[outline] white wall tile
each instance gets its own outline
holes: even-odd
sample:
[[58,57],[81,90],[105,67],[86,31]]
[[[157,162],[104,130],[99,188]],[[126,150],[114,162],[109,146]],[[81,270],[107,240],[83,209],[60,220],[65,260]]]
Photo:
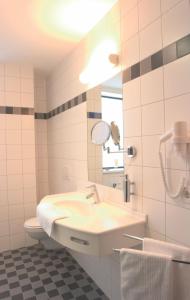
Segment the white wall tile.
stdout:
[[6,143],[6,134],[4,130],[0,130],[0,145],[5,145]]
[[139,35],[137,34],[135,35],[125,42],[123,43],[122,52],[122,59],[121,57],[122,68],[124,69],[138,62],[139,60],[140,55],[139,54]]
[[164,89],[163,84],[163,70],[164,69],[160,68],[148,73],[141,77],[141,100],[142,104],[147,104],[149,103],[158,101],[163,100],[163,93]]
[[0,106],[5,106],[6,102],[5,99],[5,92],[0,90]]
[[143,30],[140,33],[140,58],[141,60],[160,50],[162,47],[162,39],[161,26],[161,22],[159,18],[158,20],[157,20],[149,25]]
[[7,221],[2,221],[4,222],[0,221],[0,237],[1,237],[9,235],[9,222]]
[[[143,164],[144,166],[155,167],[159,167],[160,165],[159,161],[158,148],[159,150],[160,135],[155,135],[151,136],[146,136],[142,137],[142,141],[143,157]],[[162,147],[163,151],[163,157],[165,157],[164,153],[165,155],[164,147]]]
[[7,159],[21,159],[22,157],[22,152],[21,145],[7,145],[6,147],[7,153],[6,151],[7,155]]
[[[166,46],[190,33],[190,5],[188,0],[183,0],[185,1],[180,1],[178,5],[175,6],[164,15],[162,20],[163,36],[163,45]],[[178,26],[175,25],[178,24]]]
[[24,221],[24,213],[23,204],[13,204],[9,206],[9,216],[12,221],[15,220],[19,219],[23,219]]
[[23,64],[25,65],[21,65],[20,68],[20,76],[23,78],[28,78],[33,79],[33,75],[34,69],[33,71],[33,66],[28,64]]
[[6,106],[11,106],[20,107],[21,103],[21,97],[19,92],[15,92],[9,91],[11,92],[6,92],[5,95]]
[[6,173],[6,160],[0,160],[0,174],[1,176],[6,175],[7,171]]
[[7,205],[7,190],[3,189],[5,190],[1,190],[1,186],[0,189],[0,206],[4,206]]
[[21,106],[24,107],[34,107],[34,94],[32,93],[26,93],[22,92],[21,95]]
[[148,217],[148,229],[152,231],[158,232],[164,235],[165,233],[165,203],[147,198],[143,198],[143,211]]
[[24,93],[32,93],[34,92],[33,79],[27,78],[22,78],[21,81],[21,92]]
[[34,187],[30,188],[25,188],[23,191],[23,199],[25,203],[29,203],[33,202],[31,203],[36,203],[36,188]]
[[6,127],[6,119],[5,115],[1,114],[3,115],[0,114],[0,130],[4,130]]
[[156,168],[144,167],[143,170],[143,196],[146,198],[151,198],[156,200],[165,201],[165,191],[161,174],[160,168]]
[[25,216],[25,220],[26,220],[28,219],[36,216],[36,203],[29,203],[24,205]]
[[10,238],[10,244],[11,250],[17,249],[25,246],[26,243],[25,234],[14,234],[16,235],[11,235]]
[[0,76],[0,90],[1,92],[5,91],[5,81],[4,77]]
[[[136,6],[126,14],[124,18],[122,19],[121,28],[121,33],[122,41],[126,41],[127,40],[138,32],[138,10],[137,6]],[[130,27],[129,25],[130,23]]]
[[121,0],[121,12],[123,15],[127,13],[128,12],[137,5],[137,0]]
[[10,77],[20,77],[20,68],[19,64],[7,63],[5,65],[5,76]]
[[23,224],[24,223],[24,219],[22,218],[20,219],[11,219],[10,224],[10,233],[11,235],[20,234],[24,234],[25,232]]
[[18,175],[20,174],[16,175],[9,175],[7,179],[7,184],[8,190],[22,189],[23,187],[23,180],[22,175]]
[[130,81],[127,83],[123,85],[123,105],[124,109],[128,109],[140,106],[141,102],[140,89],[140,80],[138,77],[137,79]]
[[10,250],[10,240],[9,236],[4,236],[0,238],[0,251],[2,252],[8,250]]
[[22,130],[22,145],[34,145],[35,143],[35,138],[34,131],[32,130]]
[[164,78],[165,98],[167,98],[173,97],[190,92],[190,55],[189,55],[177,60],[174,62],[165,66],[164,69]]
[[179,121],[185,121],[189,123],[190,119],[189,121],[190,102],[189,100],[190,98],[190,94],[186,94],[186,95],[181,96],[167,100],[165,103],[165,116],[166,130],[170,130],[173,126],[174,122]]
[[0,213],[0,218],[1,222],[9,220],[8,219],[8,207],[6,204],[5,206],[1,206]]
[[16,77],[6,77],[5,80],[5,91],[8,92],[18,92],[19,94],[20,90],[20,79]]
[[149,135],[162,134],[164,129],[164,104],[161,100],[161,102],[157,102],[152,104],[146,105],[142,107],[142,134],[145,135]]
[[34,159],[35,157],[35,150],[33,146],[34,145],[22,145],[22,155],[23,159]]
[[2,191],[7,190],[7,176],[0,176],[0,190]]
[[8,190],[7,194],[7,198],[9,205],[19,204],[23,203],[23,190],[21,189],[15,189],[13,190]]
[[7,160],[7,175],[11,175],[16,174],[16,175],[18,174],[22,174],[22,160]]
[[17,145],[21,144],[21,131],[19,130],[7,130],[6,133],[6,141],[7,145]]
[[21,117],[22,129],[25,130],[34,130],[34,117],[31,115],[32,116],[28,115],[30,116],[26,115],[24,115]]
[[170,9],[181,1],[184,1],[182,0],[161,0],[161,11],[164,13],[168,10]]
[[160,16],[160,0],[141,0],[143,1],[139,1],[139,23],[140,29],[141,29],[146,26],[150,23],[152,22]]
[[7,155],[6,152],[6,146],[4,145],[0,145],[0,160],[5,160]]
[[35,174],[35,159],[23,159],[22,163],[23,169],[23,174]]
[[17,130],[19,131],[15,134],[20,134],[19,130],[21,129],[21,116],[19,115],[7,115],[5,116],[6,120],[6,129],[9,130],[14,133],[12,130]]
[[125,137],[140,136],[141,134],[141,109],[139,108],[135,108],[125,111],[124,116],[124,135]]
[[178,207],[173,205],[167,204],[166,207],[166,236],[169,238],[185,244],[190,246],[190,240],[188,228],[189,228],[190,224],[189,225],[190,219],[190,210]]
[[23,174],[23,186],[25,189],[34,188],[35,188],[36,184],[36,178],[35,174]]

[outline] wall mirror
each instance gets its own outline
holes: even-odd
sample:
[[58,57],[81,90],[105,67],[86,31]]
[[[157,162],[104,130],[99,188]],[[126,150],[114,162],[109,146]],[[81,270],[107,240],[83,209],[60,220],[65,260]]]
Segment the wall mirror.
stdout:
[[93,182],[119,189],[123,189],[124,162],[122,148],[123,150],[123,110],[122,87],[122,78],[120,73],[114,77],[87,92],[87,105],[88,127],[88,179]]

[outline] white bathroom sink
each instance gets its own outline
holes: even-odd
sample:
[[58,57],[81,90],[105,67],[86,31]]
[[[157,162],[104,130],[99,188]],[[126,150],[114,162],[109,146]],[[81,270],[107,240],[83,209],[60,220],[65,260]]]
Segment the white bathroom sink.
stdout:
[[46,200],[49,206],[52,198],[52,210],[57,209],[65,211],[68,217],[55,221],[51,237],[63,245],[74,250],[84,253],[96,255],[106,255],[112,253],[112,248],[127,247],[134,245],[134,241],[129,240],[123,237],[123,233],[127,233],[139,236],[144,236],[145,216],[138,217],[140,216],[130,214],[123,209],[105,202],[94,204],[91,199],[86,199],[86,194],[77,192],[75,193],[69,193],[49,196],[42,199],[44,204]]
[[92,214],[92,204],[90,203],[85,202],[81,201],[71,200],[63,200],[63,202],[57,201],[59,202],[55,202],[52,206],[53,207],[51,208],[56,207],[56,209],[61,209],[68,212],[68,215],[72,217],[72,218],[75,216],[90,216],[88,215]]

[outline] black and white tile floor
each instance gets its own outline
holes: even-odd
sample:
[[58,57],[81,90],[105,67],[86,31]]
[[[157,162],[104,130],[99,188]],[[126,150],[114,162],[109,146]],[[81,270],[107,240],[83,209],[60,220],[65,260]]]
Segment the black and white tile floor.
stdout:
[[23,248],[16,250],[0,253],[0,300],[68,300],[72,299],[81,300],[108,300],[108,299],[92,280],[78,264],[69,253],[65,250],[58,251],[46,250],[40,245],[36,245],[31,247]]

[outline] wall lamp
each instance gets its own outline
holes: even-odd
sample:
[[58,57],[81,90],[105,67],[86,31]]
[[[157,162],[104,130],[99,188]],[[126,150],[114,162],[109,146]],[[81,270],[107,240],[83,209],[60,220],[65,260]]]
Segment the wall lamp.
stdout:
[[108,78],[113,71],[113,68],[117,67],[119,64],[119,55],[117,54],[100,53],[98,56],[93,56],[90,62],[80,75],[79,79],[81,83],[86,84],[92,84],[101,81],[103,81]]

